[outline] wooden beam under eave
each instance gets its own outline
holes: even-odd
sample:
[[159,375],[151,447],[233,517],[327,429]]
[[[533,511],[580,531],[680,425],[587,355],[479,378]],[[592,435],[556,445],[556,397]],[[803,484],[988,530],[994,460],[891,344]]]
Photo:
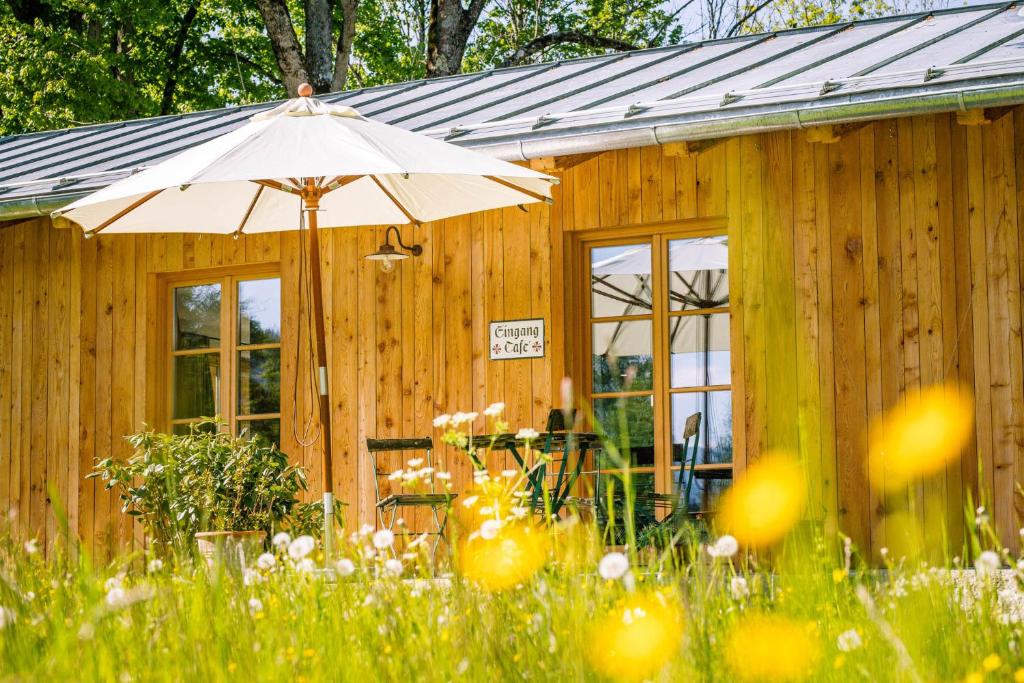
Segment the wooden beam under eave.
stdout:
[[564,172],[598,155],[598,151],[593,153],[585,153],[570,155],[540,157],[528,160],[530,168],[536,171],[544,173]]
[[868,121],[856,122],[838,124],[829,124],[810,127],[806,129],[807,133],[807,141],[812,143],[831,144],[837,143],[845,136],[860,129],[868,124]]
[[1012,111],[1013,107],[1009,106],[999,107],[971,109],[964,111],[958,111],[956,114],[958,124],[967,126],[982,125],[987,125],[993,123]]
[[701,140],[686,141],[666,143],[662,145],[663,154],[668,157],[693,157],[709,149],[720,142],[720,139],[705,139]]

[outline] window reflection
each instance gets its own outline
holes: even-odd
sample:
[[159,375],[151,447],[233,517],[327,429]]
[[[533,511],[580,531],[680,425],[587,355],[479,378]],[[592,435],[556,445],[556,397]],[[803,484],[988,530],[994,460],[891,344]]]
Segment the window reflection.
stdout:
[[640,244],[595,248],[591,250],[591,269],[592,317],[603,317],[650,314],[652,310],[651,265],[651,244]]
[[174,350],[187,350],[205,348],[216,348],[220,346],[220,320],[221,290],[219,284],[205,284],[196,286],[177,287],[174,291]]
[[[672,462],[677,465],[682,461],[684,441],[683,436],[684,428],[687,418],[695,413],[700,413],[701,417],[696,464],[726,464],[732,462],[733,456],[731,391],[721,391],[677,393],[672,395],[671,409],[673,445]],[[687,452],[688,459],[691,453]]]
[[652,325],[650,320],[596,323],[592,326],[593,372],[593,393],[647,390],[653,386]]
[[672,311],[714,308],[727,306],[729,302],[728,265],[728,238],[724,236],[715,236],[669,241],[669,306]]
[[731,383],[729,315],[726,313],[706,315],[687,315],[670,318],[669,323],[671,375],[672,388],[720,385]]

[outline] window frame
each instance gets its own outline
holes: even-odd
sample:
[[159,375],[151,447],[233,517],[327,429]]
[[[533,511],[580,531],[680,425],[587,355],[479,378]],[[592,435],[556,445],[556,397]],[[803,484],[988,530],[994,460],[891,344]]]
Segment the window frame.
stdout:
[[[569,245],[572,291],[567,299],[572,308],[566,322],[579,334],[580,342],[567,348],[568,364],[577,380],[581,402],[592,410],[594,397],[609,398],[614,396],[649,395],[654,397],[654,431],[655,465],[632,468],[635,473],[655,473],[655,492],[671,493],[680,467],[672,464],[671,402],[674,394],[697,393],[725,390],[731,391],[733,444],[743,443],[735,437],[743,425],[742,397],[736,393],[743,383],[737,377],[742,356],[742,337],[737,333],[736,302],[740,300],[739,278],[734,271],[735,256],[730,246],[729,305],[710,309],[671,310],[665,289],[670,271],[668,260],[668,245],[672,240],[722,236],[730,237],[727,219],[712,218],[654,224],[639,224],[606,229],[598,228],[571,232]],[[616,392],[593,392],[592,325],[596,322],[613,321],[619,319],[652,320],[652,356],[654,360],[654,375],[651,390]],[[593,248],[644,243],[651,245],[652,272],[651,285],[653,296],[650,314],[593,318],[592,312],[590,254]],[[667,327],[675,317],[725,312],[729,317],[730,343],[730,384],[672,388],[671,383],[671,351]],[[745,470],[745,456],[741,448],[734,448],[732,462],[728,464],[699,464],[696,469],[705,470],[731,469],[734,482]],[[597,471],[596,463],[588,463],[588,470]],[[616,469],[602,468],[601,473],[615,473]]]
[[[283,410],[273,413],[239,415],[237,402],[238,390],[238,355],[240,351],[276,348],[280,350],[282,374],[280,407],[284,405],[284,343],[285,339],[284,284],[279,262],[191,270],[158,274],[156,280],[157,320],[155,359],[159,380],[153,409],[157,418],[153,423],[169,434],[176,425],[192,423],[196,418],[173,418],[174,384],[174,359],[178,356],[218,352],[220,359],[220,381],[217,412],[232,434],[237,434],[240,425],[252,420],[278,419],[283,433]],[[174,346],[174,295],[177,288],[218,283],[221,288],[220,322],[221,338],[219,348],[213,349],[175,351]],[[277,278],[281,283],[281,341],[276,343],[240,344],[238,322],[238,285],[241,281]]]

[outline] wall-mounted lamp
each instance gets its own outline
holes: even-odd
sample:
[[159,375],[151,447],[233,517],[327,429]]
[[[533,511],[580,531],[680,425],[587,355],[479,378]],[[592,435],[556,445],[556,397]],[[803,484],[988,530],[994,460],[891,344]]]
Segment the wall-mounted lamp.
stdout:
[[[385,241],[375,252],[364,257],[368,260],[380,261],[381,270],[387,272],[392,270],[396,261],[408,258],[410,255],[414,256],[418,256],[422,254],[422,247],[416,244],[408,246],[402,242],[400,232],[396,226],[389,226],[386,231],[385,236]],[[394,231],[398,245],[402,250],[410,252],[408,254],[398,251],[390,242],[390,233]]]

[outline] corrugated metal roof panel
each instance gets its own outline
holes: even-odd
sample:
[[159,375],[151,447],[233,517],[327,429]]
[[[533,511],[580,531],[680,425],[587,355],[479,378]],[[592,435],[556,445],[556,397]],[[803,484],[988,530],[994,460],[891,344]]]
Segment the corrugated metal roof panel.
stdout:
[[[965,95],[993,91],[999,102],[1024,102],[1024,14],[1006,3],[961,8],[820,27],[597,56],[348,91],[324,96],[327,100],[349,104],[371,117],[465,145],[498,149],[509,158],[527,156],[525,150],[570,148],[584,138],[593,150],[595,134],[617,133],[636,144],[653,144],[668,127],[710,135],[721,135],[719,123],[742,119],[748,131],[827,120],[838,107],[853,107],[861,118],[891,115],[920,98],[946,110],[963,106]],[[243,124],[251,114],[275,103],[263,104],[0,138],[0,201],[91,190]]]

